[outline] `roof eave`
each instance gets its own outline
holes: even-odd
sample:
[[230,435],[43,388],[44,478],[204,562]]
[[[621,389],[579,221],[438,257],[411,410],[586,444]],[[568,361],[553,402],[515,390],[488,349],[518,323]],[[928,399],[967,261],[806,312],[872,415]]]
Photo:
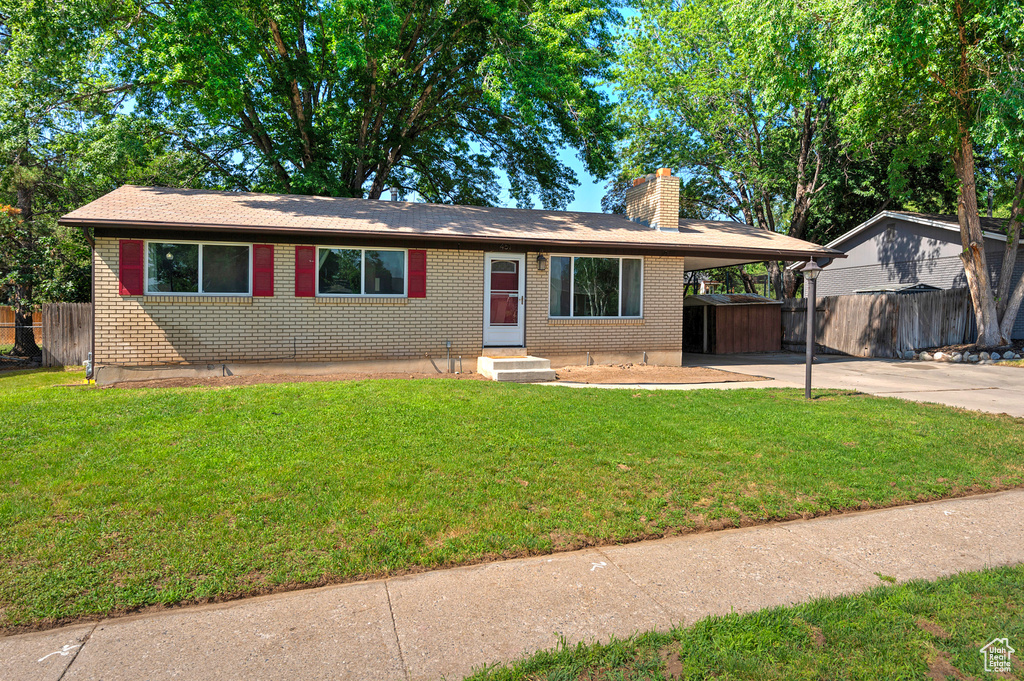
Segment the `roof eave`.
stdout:
[[[947,231],[960,232],[959,227],[955,227],[947,223],[892,211],[882,211],[825,245],[826,248],[834,248],[884,219],[898,219],[914,223],[936,227]],[[1005,235],[983,230],[983,237],[1006,242]]]

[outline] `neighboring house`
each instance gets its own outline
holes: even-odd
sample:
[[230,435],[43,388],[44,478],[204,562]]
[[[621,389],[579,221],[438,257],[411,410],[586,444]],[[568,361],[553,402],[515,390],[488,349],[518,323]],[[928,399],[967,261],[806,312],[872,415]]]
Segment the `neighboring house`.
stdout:
[[[843,251],[849,257],[834,262],[823,270],[817,280],[817,295],[826,296],[887,291],[910,292],[913,285],[922,285],[944,289],[967,287],[966,276],[959,255],[962,250],[959,224],[956,216],[886,211],[875,216],[825,246]],[[1000,276],[1006,237],[1001,232],[1005,225],[1005,219],[981,218],[981,224],[984,231],[987,260],[994,286]],[[1024,338],[1024,315],[1018,315],[1012,338]],[[1024,274],[1024,258],[1018,258],[1013,277],[1014,285]]]
[[440,205],[371,200],[124,186],[62,218],[62,224],[93,230],[94,364],[98,383],[168,375],[168,365],[188,365],[176,371],[253,372],[273,361],[276,371],[430,370],[432,358],[464,357],[463,369],[474,370],[478,355],[528,353],[561,362],[638,360],[645,352],[650,363],[681,364],[684,271],[770,259],[799,260],[842,257],[834,250],[739,224],[677,220],[679,182],[665,169],[637,181],[627,194],[628,217],[607,214]]

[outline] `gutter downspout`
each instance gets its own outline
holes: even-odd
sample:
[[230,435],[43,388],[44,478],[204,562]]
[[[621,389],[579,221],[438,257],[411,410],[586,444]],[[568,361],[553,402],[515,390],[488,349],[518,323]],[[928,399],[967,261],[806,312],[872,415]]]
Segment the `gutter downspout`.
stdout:
[[96,328],[95,299],[95,240],[90,233],[88,227],[82,226],[83,234],[90,246],[90,299],[92,323],[92,329],[90,342],[89,365],[89,369],[86,376],[87,380],[93,380],[96,373],[95,366],[96,357],[95,350]]

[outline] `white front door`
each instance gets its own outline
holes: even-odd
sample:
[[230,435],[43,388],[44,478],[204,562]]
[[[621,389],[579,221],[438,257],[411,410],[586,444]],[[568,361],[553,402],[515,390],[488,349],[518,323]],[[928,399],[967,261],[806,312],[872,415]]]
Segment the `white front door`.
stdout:
[[524,345],[525,277],[525,254],[485,254],[485,285],[483,345],[490,346],[519,347]]

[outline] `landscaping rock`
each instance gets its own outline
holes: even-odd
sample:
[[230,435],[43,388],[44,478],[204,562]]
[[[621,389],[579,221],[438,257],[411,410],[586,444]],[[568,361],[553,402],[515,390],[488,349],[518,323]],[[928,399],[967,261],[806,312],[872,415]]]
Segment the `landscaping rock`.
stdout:
[[932,355],[926,352],[922,352],[919,357],[920,357],[920,359],[925,361],[929,361],[933,359]]
[[999,360],[1002,358],[999,352],[994,352],[990,354],[990,359],[993,360]]
[[911,350],[904,352],[903,357],[903,358],[907,360],[911,360],[916,359],[916,353],[912,350]]
[[984,351],[980,353],[979,354],[979,359],[982,360],[989,360],[991,357],[990,353]]
[[939,351],[933,354],[933,360],[938,361],[943,361],[946,357],[946,356],[943,352]]
[[977,355],[972,354],[967,356],[967,361],[971,362],[972,363],[976,363],[980,360],[979,359],[978,355]]
[[952,356],[951,361],[954,363],[960,363],[963,361],[963,357],[961,353],[954,353]]

